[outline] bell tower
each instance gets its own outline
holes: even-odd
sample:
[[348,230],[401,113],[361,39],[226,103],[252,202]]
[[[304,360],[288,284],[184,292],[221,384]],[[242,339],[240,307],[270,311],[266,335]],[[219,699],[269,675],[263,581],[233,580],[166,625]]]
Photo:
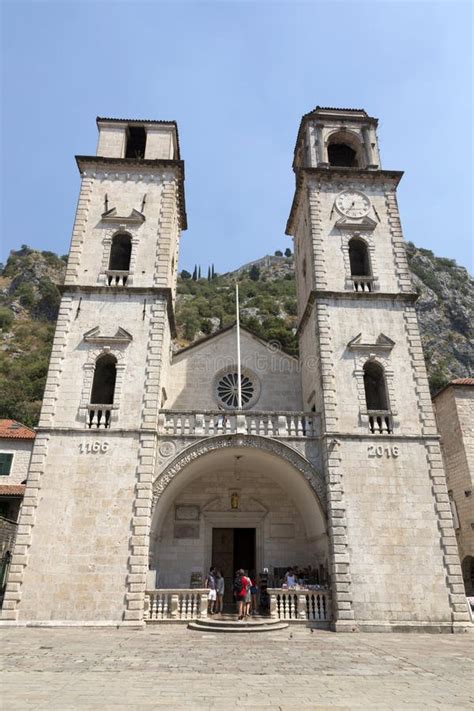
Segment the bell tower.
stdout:
[[177,124],[173,121],[145,121],[97,118],[99,137],[96,154],[76,156],[81,183],[63,292],[40,419],[3,608],[3,619],[23,624],[38,622],[45,623],[142,624],[147,571],[152,481],[156,452],[158,414],[166,399],[166,375],[170,358],[170,344],[174,331],[174,306],[180,233],[186,226],[184,191],[184,165],[180,157]]
[[322,413],[322,449],[329,505],[328,524],[332,563],[331,577],[336,630],[430,627],[450,630],[466,624],[468,620],[451,514],[414,305],[416,300],[406,259],[396,195],[402,172],[382,169],[376,131],[378,122],[361,109],[316,108],[302,118],[297,138],[293,166],[296,178],[296,189],[286,230],[294,239],[304,408]]

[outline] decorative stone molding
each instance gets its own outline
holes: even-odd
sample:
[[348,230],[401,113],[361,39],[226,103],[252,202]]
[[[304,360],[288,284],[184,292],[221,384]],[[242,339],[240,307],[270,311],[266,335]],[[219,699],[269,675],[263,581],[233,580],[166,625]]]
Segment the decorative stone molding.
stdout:
[[156,478],[153,485],[153,499],[152,510],[156,507],[158,501],[167,487],[181,471],[191,463],[206,454],[230,447],[254,448],[266,451],[284,460],[303,475],[310,485],[317,497],[324,512],[326,508],[326,490],[324,478],[309,461],[290,447],[276,440],[270,438],[252,435],[223,435],[207,438],[191,445],[183,450]]
[[338,418],[337,406],[338,400],[336,387],[334,362],[336,362],[332,340],[332,332],[331,319],[328,305],[322,302],[317,300],[315,306],[317,337],[319,341],[320,369],[321,387],[323,398],[323,417],[324,419],[323,430],[329,432],[337,430]]
[[74,225],[64,285],[66,286],[77,283],[79,263],[81,259],[88,217],[89,208],[94,186],[94,180],[89,176],[84,175],[81,183],[81,187]]
[[167,340],[169,336],[166,300],[162,299],[152,304],[150,317],[142,407],[140,419],[140,427],[149,429],[140,433],[138,452],[138,463],[136,474],[135,494],[129,542],[128,572],[126,582],[125,607],[122,624],[134,626],[143,625],[144,609],[150,545],[150,532],[153,476],[156,469],[157,445],[157,421],[160,404],[163,359],[168,353]]
[[395,270],[397,277],[399,292],[412,292],[413,290],[411,275],[407,262],[405,244],[402,231],[398,208],[396,193],[396,185],[390,190],[386,191],[385,196],[385,200],[393,250]]
[[343,256],[345,275],[345,290],[354,291],[353,277],[351,271],[349,252],[349,243],[351,239],[356,238],[365,243],[367,247],[370,265],[370,272],[372,276],[372,291],[379,291],[379,280],[377,274],[377,265],[375,253],[375,240],[373,234],[356,230],[354,231],[341,233],[341,249]]
[[100,328],[97,326],[91,329],[83,335],[83,339],[86,343],[90,343],[100,345],[109,345],[112,347],[115,345],[127,344],[133,340],[133,338],[131,334],[121,327],[119,327],[114,336],[104,336],[100,335]]
[[101,215],[101,221],[108,223],[120,223],[120,225],[131,225],[135,224],[140,225],[146,220],[145,215],[141,212],[133,208],[128,216],[121,216],[117,215],[117,211],[115,207],[108,210]]
[[48,427],[52,426],[57,406],[57,393],[60,383],[68,337],[72,318],[73,302],[73,298],[66,294],[62,297],[59,311],[50,359],[46,384],[43,396],[43,400],[39,422],[39,427]]
[[412,375],[415,385],[416,398],[422,434],[429,435],[436,435],[438,432],[435,420],[429,387],[419,329],[417,315],[414,307],[408,305],[404,307],[403,313]]
[[176,177],[172,174],[164,173],[163,180],[160,210],[158,218],[158,235],[155,259],[154,276],[154,285],[158,287],[168,287],[171,283],[171,278],[177,267],[177,260],[176,253],[179,234],[179,218],[177,206],[178,196],[178,185]]
[[349,342],[346,348],[356,351],[365,351],[390,352],[396,343],[384,334],[381,332],[374,342],[363,341],[362,333],[360,333]]

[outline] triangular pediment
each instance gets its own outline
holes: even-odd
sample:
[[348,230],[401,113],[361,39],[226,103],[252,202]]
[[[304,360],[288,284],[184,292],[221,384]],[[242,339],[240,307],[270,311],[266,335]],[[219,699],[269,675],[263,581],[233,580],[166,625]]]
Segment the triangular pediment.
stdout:
[[367,216],[359,219],[357,219],[346,217],[342,217],[336,221],[335,226],[340,229],[350,230],[369,231],[373,231],[378,223],[369,217]]
[[145,221],[145,215],[136,209],[132,209],[131,213],[127,216],[122,216],[117,214],[116,208],[115,207],[108,210],[101,215],[102,221],[106,222],[121,223],[141,223]]
[[383,333],[380,333],[378,337],[374,340],[373,337],[363,338],[365,337],[360,333],[348,342],[347,348],[354,350],[360,350],[389,351],[395,346],[395,342]]
[[133,339],[132,335],[127,331],[121,327],[119,327],[114,335],[106,336],[108,335],[101,335],[100,328],[97,326],[83,334],[83,341],[90,343],[99,343],[104,345],[109,344],[122,344],[131,342]]

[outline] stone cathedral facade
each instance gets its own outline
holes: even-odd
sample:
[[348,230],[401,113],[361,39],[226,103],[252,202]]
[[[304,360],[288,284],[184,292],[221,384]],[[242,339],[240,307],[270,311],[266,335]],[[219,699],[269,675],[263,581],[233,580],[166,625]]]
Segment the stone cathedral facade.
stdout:
[[230,585],[234,567],[243,566],[271,577],[273,586],[281,585],[281,574],[289,565],[312,571],[329,592],[331,628],[338,631],[407,629],[460,630],[470,625],[435,421],[432,410],[396,196],[401,172],[382,169],[374,119],[363,110],[318,108],[302,117],[294,152],[295,192],[286,228],[294,241],[298,301],[300,360],[242,329],[242,410],[237,410],[236,327],[225,329],[181,351],[173,352],[175,298],[180,236],[187,226],[183,165],[175,122],[99,118],[97,155],[77,156],[81,185],[66,276],[44,398],[2,613],[3,624],[144,625],[148,590],[185,590],[200,582],[212,562],[222,567]]

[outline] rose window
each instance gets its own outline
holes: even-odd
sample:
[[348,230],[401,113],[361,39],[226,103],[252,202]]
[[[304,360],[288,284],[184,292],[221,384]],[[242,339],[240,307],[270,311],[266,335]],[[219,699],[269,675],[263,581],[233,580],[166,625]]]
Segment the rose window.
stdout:
[[[236,409],[238,406],[238,376],[237,372],[227,372],[219,378],[216,385],[217,395],[224,406],[230,409]],[[245,374],[241,374],[241,398],[243,406],[247,405],[255,396],[256,388],[254,382]]]

